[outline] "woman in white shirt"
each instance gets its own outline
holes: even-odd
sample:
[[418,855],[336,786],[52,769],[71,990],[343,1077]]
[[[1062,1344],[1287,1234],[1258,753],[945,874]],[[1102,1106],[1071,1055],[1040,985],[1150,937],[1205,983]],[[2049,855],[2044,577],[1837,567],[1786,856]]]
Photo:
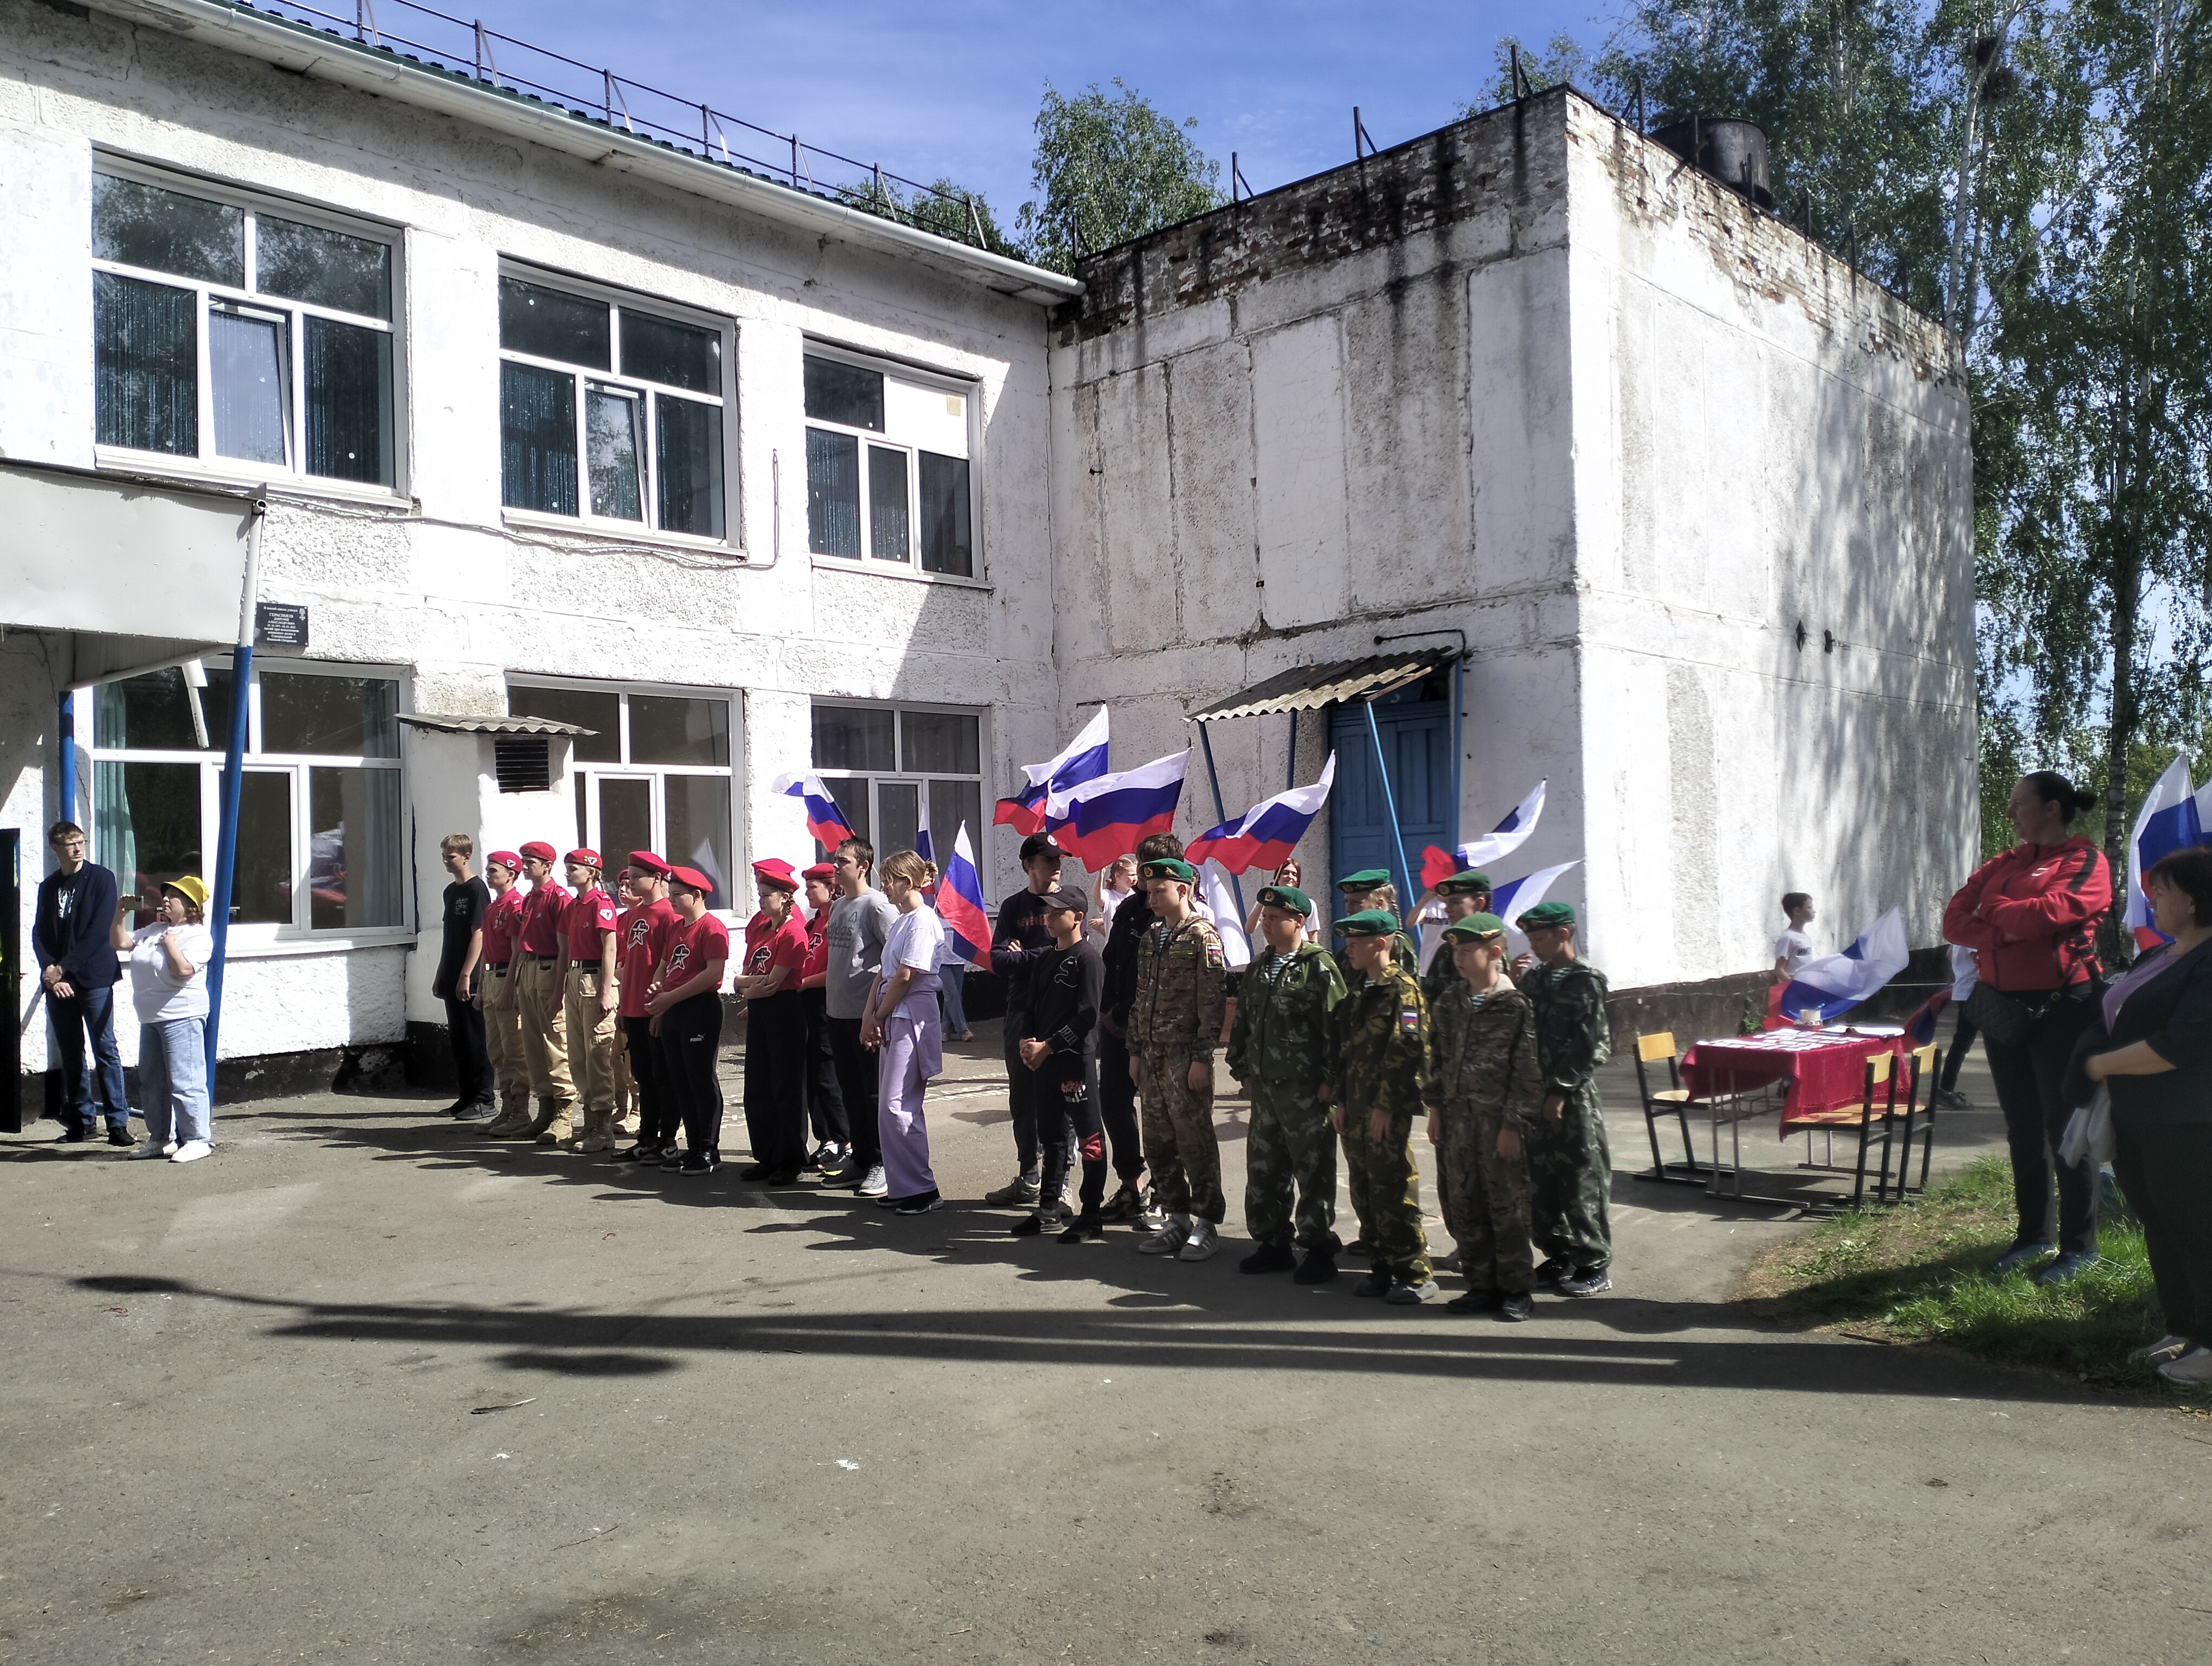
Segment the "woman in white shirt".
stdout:
[[878,1051],[878,1115],[886,1193],[877,1202],[903,1215],[921,1215],[943,1207],[931,1166],[923,1102],[927,1081],[943,1072],[938,968],[944,953],[944,928],[939,915],[922,903],[929,865],[914,851],[899,851],[884,861],[881,871],[884,893],[900,913],[886,932],[879,971],[863,1010],[861,1041]]
[[1115,914],[1134,891],[1137,864],[1133,855],[1127,854],[1116,857],[1094,880],[1092,890],[1092,907],[1086,919],[1086,929],[1103,942],[1109,932]]
[[112,935],[113,947],[125,952],[141,1029],[137,1066],[141,1108],[148,1137],[127,1153],[132,1159],[167,1157],[178,1163],[195,1161],[211,1152],[211,1131],[205,1055],[205,1034],[209,1005],[205,966],[213,952],[213,936],[203,921],[208,887],[195,875],[184,875],[161,885],[155,921],[133,932],[128,922],[129,897],[118,909]]

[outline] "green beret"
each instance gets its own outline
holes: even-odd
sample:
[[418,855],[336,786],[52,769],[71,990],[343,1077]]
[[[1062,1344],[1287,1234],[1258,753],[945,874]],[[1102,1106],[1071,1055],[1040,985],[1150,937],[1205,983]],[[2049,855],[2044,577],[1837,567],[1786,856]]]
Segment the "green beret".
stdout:
[[1495,915],[1476,912],[1445,927],[1443,937],[1458,941],[1472,941],[1503,935],[1506,928],[1504,921]]
[[1171,879],[1195,885],[1197,879],[1196,870],[1188,863],[1178,858],[1152,859],[1141,864],[1139,876],[1143,879]]
[[1434,889],[1439,897],[1480,891],[1487,892],[1492,889],[1491,879],[1486,873],[1479,870],[1467,870],[1455,873],[1437,884]]
[[1575,911],[1571,905],[1563,902],[1547,901],[1538,904],[1522,914],[1516,922],[1524,931],[1531,927],[1553,927],[1574,925],[1576,921]]
[[1401,928],[1396,915],[1385,909],[1369,909],[1360,911],[1334,921],[1335,928],[1347,937],[1364,936],[1389,936]]
[[1364,890],[1375,888],[1391,882],[1391,876],[1387,869],[1371,868],[1352,873],[1338,881],[1338,888],[1341,890]]
[[1289,911],[1303,916],[1313,912],[1310,899],[1303,890],[1291,886],[1271,885],[1261,888],[1257,895],[1260,905]]

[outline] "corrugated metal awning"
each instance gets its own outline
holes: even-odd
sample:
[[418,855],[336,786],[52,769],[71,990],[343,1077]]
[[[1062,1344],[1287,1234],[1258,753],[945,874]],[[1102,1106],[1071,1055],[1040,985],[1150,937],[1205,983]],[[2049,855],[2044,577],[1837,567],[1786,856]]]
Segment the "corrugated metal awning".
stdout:
[[1317,709],[1334,702],[1375,700],[1424,676],[1460,656],[1457,648],[1431,648],[1300,667],[1281,672],[1225,699],[1188,713],[1189,720],[1199,721]]
[[410,713],[398,714],[398,721],[417,728],[448,733],[531,734],[578,736],[595,736],[600,732],[576,725],[532,716],[502,717]]

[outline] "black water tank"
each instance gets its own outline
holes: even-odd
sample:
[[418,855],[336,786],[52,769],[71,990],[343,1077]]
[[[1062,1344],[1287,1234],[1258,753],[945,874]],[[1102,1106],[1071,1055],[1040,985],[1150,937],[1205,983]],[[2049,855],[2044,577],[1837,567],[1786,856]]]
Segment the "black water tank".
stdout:
[[1662,144],[1711,173],[1762,207],[1771,209],[1774,203],[1769,179],[1767,138],[1762,128],[1747,119],[1705,118],[1674,122],[1656,129],[1651,136]]

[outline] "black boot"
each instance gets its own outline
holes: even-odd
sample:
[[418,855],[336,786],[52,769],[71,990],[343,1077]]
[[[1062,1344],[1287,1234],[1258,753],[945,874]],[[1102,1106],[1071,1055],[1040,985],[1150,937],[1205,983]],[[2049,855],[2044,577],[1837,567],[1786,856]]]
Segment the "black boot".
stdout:
[[1239,1272],[1249,1274],[1258,1274],[1289,1269],[1297,1265],[1297,1258],[1289,1246],[1275,1243],[1263,1243],[1239,1262]]

